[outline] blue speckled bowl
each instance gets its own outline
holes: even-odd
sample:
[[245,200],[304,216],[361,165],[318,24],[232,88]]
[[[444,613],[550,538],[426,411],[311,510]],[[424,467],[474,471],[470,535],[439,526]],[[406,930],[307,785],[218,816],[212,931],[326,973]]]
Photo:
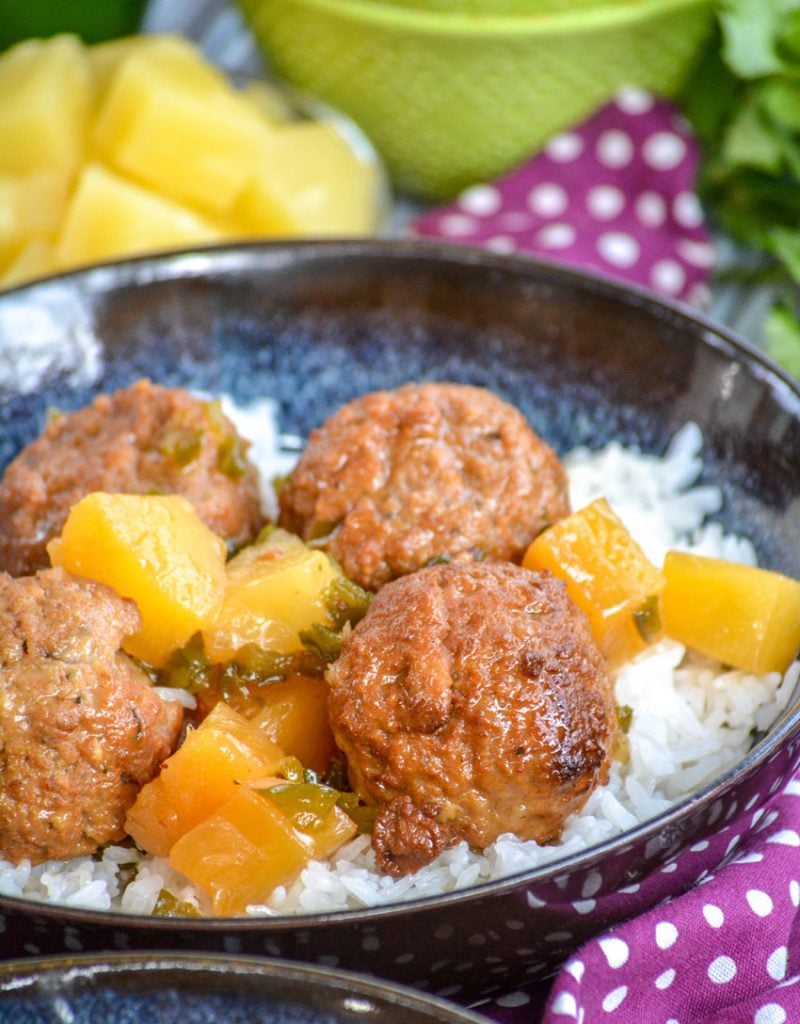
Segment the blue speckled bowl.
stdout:
[[221,956],[119,954],[103,956],[58,957],[47,960],[13,961],[0,965],[0,1024],[109,1024],[209,1024],[362,1024],[366,1018],[373,1024],[481,1024],[487,1019],[432,997],[350,973],[266,959]]
[[[134,261],[59,278],[0,295],[0,466],[39,431],[48,406],[74,407],[99,389],[110,389],[146,374],[159,381],[230,392],[240,401],[269,394],[278,402],[281,430],[305,434],[346,399],[372,388],[423,378],[452,379],[489,386],[521,407],[537,430],[561,452],[581,442],[597,447],[614,437],[659,453],[680,424],[694,419],[705,433],[706,479],[722,486],[725,525],[753,538],[763,564],[800,577],[800,393],[798,386],[748,346],[701,317],[617,284],[536,262],[417,242],[372,242],[256,245]],[[789,710],[731,771],[657,819],[597,848],[500,882],[396,907],[294,918],[189,920],[138,918],[0,899],[0,954],[6,957],[66,950],[183,949],[252,953],[333,964],[461,997],[485,995],[549,971],[583,938],[687,888],[725,858],[732,830],[752,828],[754,812],[800,763],[800,710]]]

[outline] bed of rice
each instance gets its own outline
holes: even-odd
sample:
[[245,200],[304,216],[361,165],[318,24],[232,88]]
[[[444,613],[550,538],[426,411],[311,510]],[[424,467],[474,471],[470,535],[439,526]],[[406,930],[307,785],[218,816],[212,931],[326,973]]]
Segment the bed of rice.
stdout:
[[[781,679],[778,674],[759,676],[730,670],[688,653],[678,644],[665,640],[623,667],[616,682],[617,702],[632,707],[629,763],[614,763],[608,784],[594,792],[582,811],[568,821],[559,845],[542,847],[506,834],[480,855],[460,844],[414,875],[396,880],[376,873],[368,837],[360,836],[339,850],[329,863],[311,862],[292,887],[276,889],[266,904],[249,908],[251,914],[274,915],[340,910],[410,900],[504,877],[585,849],[655,816],[683,796],[717,777],[749,749],[752,729],[766,730],[786,704],[797,680],[797,664]],[[717,488],[696,485],[701,471],[702,436],[692,423],[677,433],[663,458],[648,456],[613,443],[600,452],[576,450],[567,457],[573,508],[579,508],[598,496],[605,496],[654,562],[660,564],[667,548],[679,548],[754,564],[755,553],[748,540],[725,534],[713,518],[723,500]],[[0,893],[101,910],[114,908],[133,913],[150,914],[162,888],[205,909],[202,897],[162,859],[142,855],[130,847],[111,846],[98,857],[48,862],[34,867],[0,861]],[[297,446],[290,438],[276,463],[276,436],[262,430],[253,454],[267,477],[285,471]],[[270,422],[263,409],[231,410],[244,436],[254,436],[250,424]]]

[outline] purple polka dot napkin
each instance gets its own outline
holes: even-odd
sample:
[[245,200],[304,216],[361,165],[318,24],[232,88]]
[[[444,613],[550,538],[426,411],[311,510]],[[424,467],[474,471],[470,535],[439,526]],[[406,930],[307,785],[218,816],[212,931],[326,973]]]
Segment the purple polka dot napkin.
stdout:
[[701,307],[707,303],[707,279],[713,262],[713,248],[694,189],[699,159],[698,145],[690,129],[672,104],[633,88],[622,90],[614,100],[579,127],[553,138],[542,152],[498,181],[472,186],[451,203],[426,212],[411,225],[411,235],[480,246],[502,253],[527,253],[613,276]]
[[[681,853],[662,873],[677,865],[691,872],[691,861],[712,843],[717,844],[724,864],[715,873],[703,873],[688,891],[589,941],[566,962],[551,985],[511,991],[478,1008],[500,1024],[793,1024],[800,1021],[800,773],[781,792],[738,824],[720,829],[716,834]],[[641,884],[658,890],[661,880],[656,873]]]

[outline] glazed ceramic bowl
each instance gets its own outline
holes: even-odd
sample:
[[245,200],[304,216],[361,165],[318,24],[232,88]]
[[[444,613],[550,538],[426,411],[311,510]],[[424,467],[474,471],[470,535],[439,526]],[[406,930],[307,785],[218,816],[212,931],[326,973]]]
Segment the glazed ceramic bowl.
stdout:
[[644,0],[606,5],[586,4],[532,15],[483,0],[483,10],[448,10],[443,3],[427,9],[367,0],[237,0],[273,71],[285,80],[349,115],[368,135],[384,159],[397,187],[425,196],[449,197],[468,185],[491,178],[530,157],[552,134],[576,123],[612,97],[620,87],[633,85],[671,96],[681,88],[713,23],[710,0]]
[[[562,453],[580,443],[596,448],[613,438],[660,453],[678,427],[692,419],[704,432],[705,481],[719,485],[725,498],[721,521],[754,541],[762,564],[800,578],[800,391],[796,384],[739,339],[697,315],[607,280],[529,260],[415,241],[282,243],[218,249],[121,263],[53,279],[0,295],[0,466],[40,430],[49,407],[69,408],[145,374],[163,383],[231,393],[240,403],[267,396],[275,400],[281,432],[306,435],[342,402],[364,391],[424,379],[451,379],[487,386],[521,407],[535,429]],[[265,955],[337,966],[432,990],[478,996],[552,970],[582,939],[685,889],[723,861],[734,833],[753,827],[755,811],[785,782],[800,761],[800,711],[790,708],[733,768],[656,819],[599,846],[497,882],[411,903],[366,910],[263,919],[178,919],[127,916],[0,898],[0,953],[5,957],[79,950],[184,949]]]
[[0,1024],[53,1024],[67,1020],[84,1024],[106,1024],[110,1016],[120,1024],[139,1024],[146,1020],[164,1024],[244,1024],[360,1024],[366,1017],[375,1024],[483,1024],[487,1019],[420,993],[348,973],[264,959],[220,956],[119,955],[58,957],[47,960],[12,961],[0,964]]

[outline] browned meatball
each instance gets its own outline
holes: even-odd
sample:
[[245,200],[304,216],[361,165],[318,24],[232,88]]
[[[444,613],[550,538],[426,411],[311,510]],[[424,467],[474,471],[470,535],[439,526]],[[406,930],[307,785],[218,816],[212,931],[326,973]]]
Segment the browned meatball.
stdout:
[[213,406],[179,389],[166,389],[142,380],[130,388],[97,397],[90,406],[51,421],[41,437],[26,447],[8,466],[0,484],[0,569],[15,575],[29,574],[49,565],[45,544],[60,532],[70,507],[88,493],[99,491],[126,493],[177,493],[186,497],[209,527],[237,547],[253,538],[262,522],[256,469],[237,458],[241,444],[232,426]]
[[320,542],[340,562],[348,576],[367,589],[375,590],[387,581],[421,567],[440,557],[463,559],[475,557],[519,561],[528,544],[543,529],[569,513],[566,474],[555,453],[533,432],[520,412],[485,389],[448,383],[429,383],[367,394],[345,405],[312,434],[304,454],[280,494],[281,524],[308,540],[331,534]]
[[101,584],[72,577],[60,569],[51,569],[32,577],[15,578],[0,573],[0,854],[16,863],[25,857],[34,863],[94,852],[102,844],[124,838],[124,816],[141,786],[150,780],[176,745],[183,718],[180,704],[163,702],[141,670],[119,650],[121,639],[141,627],[137,607]]
[[606,780],[616,721],[611,682],[584,615],[567,596],[563,583],[548,573],[535,573],[508,563],[456,563],[424,569],[390,583],[377,593],[366,616],[345,640],[340,658],[329,668],[331,721],[337,742],[346,755],[351,784],[364,799],[380,808],[372,838],[380,869],[399,876],[428,862],[444,847],[463,838],[480,850],[506,832],[543,843],[557,839],[567,816],[581,807],[597,784]]

